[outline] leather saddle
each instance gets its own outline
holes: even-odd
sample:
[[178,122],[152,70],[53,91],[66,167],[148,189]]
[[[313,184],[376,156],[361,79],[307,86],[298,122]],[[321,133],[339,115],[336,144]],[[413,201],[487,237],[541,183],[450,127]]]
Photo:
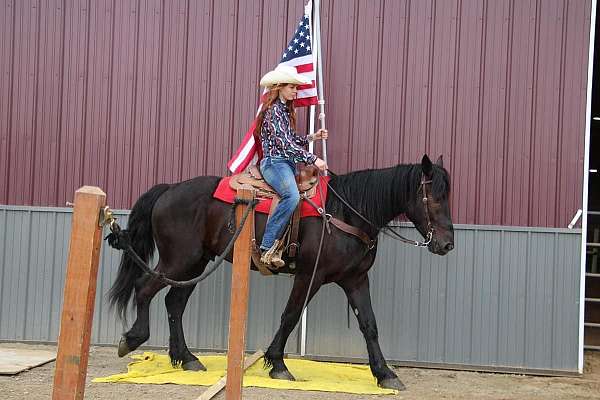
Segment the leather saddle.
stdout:
[[[236,190],[243,185],[251,185],[257,192],[257,197],[262,198],[268,198],[279,199],[278,195],[264,179],[258,167],[252,166],[245,172],[234,175],[230,178],[229,184],[232,189]],[[314,197],[316,193],[319,173],[318,167],[312,165],[308,165],[300,168],[299,174],[296,178],[296,182],[300,193],[305,195],[309,198]]]
[[[278,195],[264,179],[258,167],[256,166],[250,166],[246,172],[234,175],[230,179],[229,184],[232,189],[237,191],[238,187],[250,185],[256,192],[256,197],[266,199],[271,197],[272,201],[269,216],[272,214],[280,199]],[[282,239],[278,250],[281,254],[285,252],[288,258],[288,268],[292,271],[295,267],[293,260],[296,256],[299,248],[298,239],[300,220],[301,200],[293,215]],[[308,198],[313,198],[316,194],[319,175],[319,169],[313,165],[309,165],[300,168],[299,174],[296,178],[297,186],[300,194]],[[277,268],[271,265],[267,265],[260,262],[260,251],[256,243],[255,234],[253,231],[253,242],[251,254],[253,262],[261,274],[266,275],[271,275],[277,272]]]

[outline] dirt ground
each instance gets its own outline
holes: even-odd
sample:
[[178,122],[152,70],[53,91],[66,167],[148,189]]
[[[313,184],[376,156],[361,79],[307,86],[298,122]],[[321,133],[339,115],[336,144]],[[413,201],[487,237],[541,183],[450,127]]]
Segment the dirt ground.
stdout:
[[[244,388],[243,395],[244,399],[256,400],[261,399],[296,399],[300,400],[319,399],[345,400],[368,399],[401,399],[405,400],[454,399],[525,399],[529,400],[540,399],[557,400],[600,399],[600,352],[586,352],[585,369],[582,377],[538,377],[518,375],[484,373],[412,368],[396,368],[397,373],[408,389],[395,396],[355,395],[350,394],[252,388]],[[115,347],[91,347],[85,394],[85,398],[96,400],[104,399],[137,400],[141,398],[175,399],[196,399],[207,388],[198,386],[115,384],[91,383],[91,378],[105,376],[126,371],[129,358],[118,359]],[[51,399],[55,363],[52,362],[14,376],[0,376],[0,400],[28,400]],[[55,350],[55,346],[3,343],[2,347]],[[224,399],[224,394],[220,393],[215,399]]]

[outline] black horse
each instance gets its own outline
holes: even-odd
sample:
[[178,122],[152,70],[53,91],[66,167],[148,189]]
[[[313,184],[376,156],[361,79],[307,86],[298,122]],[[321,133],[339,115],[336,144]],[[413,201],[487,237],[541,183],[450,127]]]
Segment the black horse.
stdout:
[[[220,177],[202,176],[181,183],[156,185],[138,199],[131,212],[127,230],[133,249],[147,262],[157,246],[159,259],[156,270],[175,280],[188,280],[202,274],[209,261],[223,252],[232,235],[228,228],[231,205],[212,198]],[[331,192],[326,201],[326,211],[346,223],[360,229],[372,239],[376,239],[379,231],[400,214],[405,214],[425,238],[432,231],[427,250],[443,256],[453,248],[453,230],[448,203],[450,185],[448,173],[443,167],[441,157],[434,165],[425,154],[420,164],[400,165],[390,168],[360,171],[332,177],[329,186],[365,219],[360,217]],[[336,283],[343,289],[354,312],[366,342],[371,370],[381,387],[403,389],[403,384],[387,365],[379,345],[377,326],[370,299],[368,272],[375,260],[378,245],[370,247],[356,237],[331,226],[331,233],[325,235],[318,265],[308,297],[308,302],[323,284]],[[298,321],[306,298],[321,237],[322,221],[320,217],[302,218],[299,237],[300,247],[296,261],[295,276],[290,296],[282,316],[279,329],[265,354],[265,366],[271,367],[270,376],[277,379],[293,379],[284,362],[284,348],[288,338]],[[154,295],[166,285],[142,271],[125,252],[122,258],[117,278],[109,292],[111,304],[116,306],[120,316],[124,317],[129,300],[134,289],[137,318],[130,330],[124,334],[119,345],[119,356],[123,356],[138,347],[149,338],[149,306]],[[171,287],[165,299],[170,330],[169,353],[172,363],[181,365],[184,370],[206,370],[186,346],[182,324],[182,315],[189,297],[195,286],[185,287]],[[257,240],[262,237],[267,216],[256,213]]]

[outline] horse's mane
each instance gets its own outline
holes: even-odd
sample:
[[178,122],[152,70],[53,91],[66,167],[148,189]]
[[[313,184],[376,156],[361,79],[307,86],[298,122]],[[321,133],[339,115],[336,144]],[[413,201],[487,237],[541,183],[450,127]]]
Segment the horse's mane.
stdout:
[[[371,169],[352,172],[342,175],[337,175],[332,178],[330,183],[334,190],[365,217],[378,226],[383,226],[402,213],[409,200],[415,197],[420,185],[422,174],[421,164],[403,164],[382,169]],[[441,167],[433,164],[432,189],[434,197],[445,198],[449,193],[450,184],[448,173]],[[328,212],[334,214],[349,215],[353,213],[339,201],[334,195],[330,194],[327,201]]]

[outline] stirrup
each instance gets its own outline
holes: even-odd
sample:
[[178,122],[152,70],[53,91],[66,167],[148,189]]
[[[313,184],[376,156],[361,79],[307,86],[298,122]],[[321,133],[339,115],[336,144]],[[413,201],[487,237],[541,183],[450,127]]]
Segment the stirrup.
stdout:
[[260,260],[263,264],[271,265],[277,268],[281,268],[286,265],[282,257],[283,247],[281,246],[282,242],[279,240],[275,240],[275,241],[271,248],[266,251],[262,252]]

